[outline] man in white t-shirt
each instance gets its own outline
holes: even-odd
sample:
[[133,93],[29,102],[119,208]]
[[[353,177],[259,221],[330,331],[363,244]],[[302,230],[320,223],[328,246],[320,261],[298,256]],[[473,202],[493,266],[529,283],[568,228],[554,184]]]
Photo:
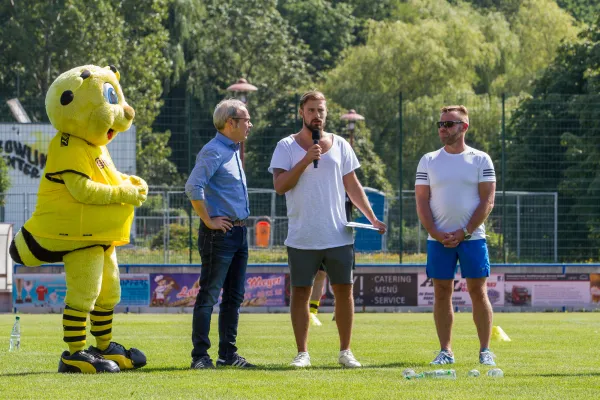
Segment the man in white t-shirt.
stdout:
[[466,278],[468,290],[472,301],[473,318],[476,326],[480,343],[479,362],[485,365],[495,366],[494,355],[489,349],[492,326],[492,308],[487,295],[486,281],[490,274],[489,256],[486,243],[484,222],[493,208],[495,192],[495,170],[488,154],[465,145],[465,134],[469,126],[468,110],[463,106],[448,106],[442,108],[438,129],[439,136],[444,145],[442,149],[423,155],[417,168],[415,186],[417,211],[420,221],[429,234],[427,248],[427,275],[434,283],[434,318],[441,349],[431,365],[451,364],[455,362],[451,346],[451,334],[454,317],[452,303],[455,275],[457,271],[457,259],[460,263],[461,275]]
[[354,260],[353,235],[352,229],[346,227],[347,221],[345,213],[345,191],[354,204],[381,233],[386,232],[387,226],[377,219],[362,187],[354,172],[360,165],[352,148],[342,137],[324,131],[327,113],[326,100],[323,94],[317,91],[311,91],[304,94],[300,101],[299,113],[303,120],[302,130],[279,141],[273,155],[269,169],[273,174],[274,186],[277,193],[286,195],[288,223],[288,233],[285,243],[287,247],[292,290],[291,297],[291,316],[298,352],[291,365],[298,367],[311,366],[307,347],[309,320],[309,301],[315,276],[322,264],[331,283],[335,299],[335,315],[340,338],[340,350],[338,362],[347,367],[361,367],[350,350],[350,344],[354,313],[353,282],[352,272]]

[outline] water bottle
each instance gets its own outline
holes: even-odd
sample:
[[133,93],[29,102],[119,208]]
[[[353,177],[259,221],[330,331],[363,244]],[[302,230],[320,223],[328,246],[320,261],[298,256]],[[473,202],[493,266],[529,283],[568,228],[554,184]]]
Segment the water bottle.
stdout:
[[456,374],[455,370],[452,369],[448,370],[443,370],[439,369],[441,370],[436,370],[431,372],[431,378],[444,379],[452,379],[452,380],[456,379]]
[[480,372],[478,370],[474,369],[468,372],[468,376],[471,377],[478,377],[480,376]]
[[430,379],[449,379],[453,380],[456,379],[456,371],[452,369],[450,370],[443,370],[439,369],[441,370],[428,371],[418,374],[405,376],[405,378],[410,380],[415,379],[421,379],[425,378]]
[[10,344],[9,351],[15,351],[20,349],[20,340],[21,336],[20,325],[20,317],[16,315],[16,319],[11,332],[10,339]]
[[402,373],[404,378],[405,377],[406,379],[410,379],[410,377],[414,377],[416,374],[416,373],[413,369],[407,368]]
[[487,374],[489,377],[498,378],[502,378],[504,375],[502,370],[498,368],[495,368],[488,371]]

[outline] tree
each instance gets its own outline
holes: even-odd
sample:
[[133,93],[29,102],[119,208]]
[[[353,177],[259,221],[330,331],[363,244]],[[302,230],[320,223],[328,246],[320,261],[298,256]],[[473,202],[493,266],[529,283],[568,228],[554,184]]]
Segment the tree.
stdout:
[[278,8],[283,18],[297,30],[299,38],[309,46],[310,52],[307,56],[306,61],[315,71],[320,72],[332,68],[337,62],[342,51],[354,42],[353,32],[357,24],[357,20],[352,14],[352,8],[347,4],[342,2],[334,5],[330,1],[322,0],[308,0],[304,1],[292,0],[279,1]]
[[[93,63],[100,65],[114,64],[116,60],[115,55],[122,53],[122,41],[112,39],[123,34],[123,21],[119,18],[114,19],[114,10],[108,1],[85,2],[81,0],[53,0],[41,2],[33,0],[25,0],[16,2],[4,2],[1,13],[3,21],[0,34],[3,39],[0,51],[7,63],[2,66],[4,73],[3,92],[17,92],[10,89],[19,75],[21,87],[20,92],[23,99],[43,99],[49,86],[59,74],[78,65]],[[41,106],[33,110],[34,120],[46,120],[45,110]]]
[[[185,109],[190,114],[181,116],[188,123],[192,123],[188,117],[191,113],[194,123],[190,133],[182,129],[173,132],[172,143],[187,143],[186,135],[192,134],[193,155],[214,135],[215,130],[212,124],[212,112],[216,103],[224,97],[231,97],[234,93],[227,93],[226,88],[242,76],[259,89],[248,98],[249,110],[256,125],[246,145],[248,180],[257,170],[261,174],[267,173],[263,164],[252,164],[258,160],[265,151],[264,134],[270,124],[277,127],[284,126],[287,120],[295,118],[288,110],[277,112],[290,96],[304,86],[310,86],[309,68],[305,60],[308,54],[308,46],[299,39],[297,32],[280,14],[275,0],[248,0],[242,10],[237,1],[206,1],[199,5],[197,0],[180,0],[173,3],[169,25],[172,34],[171,51],[177,55],[175,68],[169,84],[170,88],[166,101],[175,101],[177,97],[186,99]],[[181,146],[182,150],[176,153],[180,173],[188,173],[190,166],[187,161],[189,148]],[[269,143],[278,140],[283,136],[269,139]],[[165,108],[164,113],[171,112]]]
[[[470,93],[477,80],[476,66],[493,55],[489,50],[484,33],[474,24],[470,24],[472,11],[468,6],[460,10],[452,10],[446,5],[445,11],[437,11],[434,4],[422,10],[425,16],[439,13],[439,18],[424,18],[416,23],[396,22],[378,22],[372,21],[367,43],[345,51],[342,62],[327,74],[325,89],[334,101],[348,108],[362,109],[369,124],[376,150],[386,160],[387,176],[394,185],[398,180],[398,122],[399,94],[404,93],[406,99],[414,100],[437,93],[442,94]],[[409,132],[408,135],[419,135],[423,132]]]
[[559,224],[561,231],[570,233],[559,237],[562,260],[582,260],[600,257],[600,216],[597,199],[600,194],[600,146],[597,139],[600,134],[600,114],[598,105],[600,101],[600,42],[600,18],[596,24],[582,33],[578,40],[561,46],[556,59],[536,83],[532,98],[523,102],[511,119],[509,133],[510,141],[507,180],[509,187],[516,189],[555,191],[559,192]]
[[163,80],[168,72],[169,65],[165,52],[169,34],[163,26],[169,0],[149,0],[142,2],[131,0],[52,0],[41,2],[33,0],[12,1],[1,5],[0,52],[5,62],[0,67],[0,91],[15,93],[14,83],[18,74],[21,83],[20,94],[26,100],[30,99],[41,106],[32,109],[34,120],[47,121],[42,104],[48,87],[59,74],[78,65],[92,64],[101,65],[115,64],[121,73],[122,83],[128,101],[136,111],[138,173],[153,184],[172,181],[174,170],[168,161],[168,133],[155,133],[150,128],[159,108]]
[[[0,155],[0,206],[5,205],[5,200],[4,193],[6,193],[10,187],[11,182],[10,179],[8,167],[6,161],[4,157]],[[2,153],[0,150],[0,154]]]
[[524,0],[466,0],[466,2],[473,4],[476,8],[483,9],[498,11],[505,15],[508,19],[512,19],[512,18],[518,11],[520,7]]
[[579,29],[574,26],[574,19],[557,5],[553,0],[524,0],[518,12],[511,23],[511,28],[519,38],[520,45],[516,62],[516,67],[507,72],[505,90],[516,94],[521,90],[530,88],[533,82],[555,58],[561,42],[575,40]]
[[600,13],[600,2],[596,1],[584,0],[557,0],[557,4],[562,8],[569,12],[574,17],[578,20],[586,23],[591,25],[594,24],[595,20]]
[[[517,93],[529,90],[531,83],[551,61],[561,40],[574,34],[571,17],[547,0],[524,0],[512,24],[499,12],[479,12],[466,3],[453,6],[444,0],[407,0],[401,9],[405,12],[396,16],[400,21],[370,21],[369,35],[365,44],[345,50],[339,65],[326,74],[325,89],[337,103],[350,108],[361,108],[369,122],[377,152],[389,161],[387,173],[393,183],[398,182],[397,170],[398,150],[398,95],[403,92],[404,99],[418,103],[422,101],[426,119],[432,114],[432,100],[450,99],[451,104],[462,98],[475,101],[475,105],[484,107],[486,94],[497,96],[490,103],[499,104],[499,95],[504,92]],[[420,131],[411,131],[412,126],[405,126],[405,146],[413,139],[423,144],[413,148],[421,148],[425,145],[423,133],[433,129],[433,123]],[[497,122],[481,130],[487,132],[497,132]],[[552,27],[548,29],[546,20],[554,21]],[[535,16],[533,11],[541,13],[542,17]],[[481,100],[473,95],[483,95]],[[441,103],[437,103],[434,114]]]
[[124,72],[122,85],[127,89],[129,101],[136,110],[135,122],[137,129],[136,157],[138,173],[146,179],[150,185],[174,185],[182,182],[182,177],[178,175],[175,165],[170,161],[171,149],[168,144],[171,133],[153,130],[153,124],[160,111],[162,104],[163,83],[170,74],[171,63],[167,57],[167,49],[169,41],[169,33],[165,26],[170,0],[149,0],[143,1],[129,0],[125,1],[113,0],[115,7],[121,7],[119,14],[124,16],[123,38],[124,42],[124,52],[118,56]]

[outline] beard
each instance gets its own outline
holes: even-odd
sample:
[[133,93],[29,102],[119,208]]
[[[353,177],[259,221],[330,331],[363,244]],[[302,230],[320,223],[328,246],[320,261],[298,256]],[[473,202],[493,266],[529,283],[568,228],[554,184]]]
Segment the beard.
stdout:
[[444,145],[452,145],[456,143],[460,137],[460,132],[456,132],[458,133],[451,133],[446,136],[442,137],[440,137],[440,139]]
[[325,120],[322,120],[320,126],[318,126],[308,122],[303,118],[303,122],[306,127],[311,131],[317,130],[322,131],[324,130],[325,126]]

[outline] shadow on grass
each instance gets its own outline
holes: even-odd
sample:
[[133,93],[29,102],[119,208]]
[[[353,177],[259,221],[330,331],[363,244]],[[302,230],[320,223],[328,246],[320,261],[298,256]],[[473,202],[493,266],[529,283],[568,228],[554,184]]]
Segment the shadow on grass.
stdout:
[[[260,365],[254,368],[245,369],[232,367],[221,367],[214,369],[208,369],[218,371],[235,370],[252,372],[253,371],[300,371],[307,370],[305,371],[343,370],[350,369],[338,365],[334,366],[330,365],[314,365],[310,367],[302,368],[298,368],[287,365],[276,364],[270,365]],[[135,370],[131,370],[121,371],[120,374],[165,372],[184,371],[193,371],[187,366],[175,366],[171,367],[160,367],[150,368],[146,367]],[[416,367],[429,366],[429,364],[413,364],[398,362],[397,363],[375,364],[364,365],[356,370],[372,369],[395,368],[401,369],[409,367],[414,368]],[[0,377],[20,377],[42,375],[59,374],[58,372],[52,371],[29,371],[31,372],[0,373]],[[538,375],[530,375],[533,376],[575,376],[600,375],[600,372],[587,374],[560,374]]]
[[[340,365],[321,365],[321,366],[313,364],[311,367],[299,368],[283,364],[271,364],[269,365],[259,365],[253,368],[220,367],[216,368],[216,370],[223,371],[229,370],[252,371],[288,371],[305,370],[309,371],[314,370],[333,370],[352,369],[350,368],[346,368]],[[376,364],[363,365],[362,368],[358,368],[357,370],[366,369],[372,369],[395,368],[401,369],[409,367],[415,368],[416,367],[428,366],[430,364],[413,364],[398,362],[399,363]],[[148,372],[181,371],[192,370],[188,367],[162,367],[160,368],[144,368],[138,371],[141,372]],[[215,370],[214,368],[208,370]]]
[[58,372],[52,371],[38,371],[36,372],[32,371],[30,372],[23,372],[17,373],[19,372],[11,373],[0,373],[0,377],[21,377],[30,376],[43,375],[58,374]]
[[591,377],[600,376],[600,371],[596,371],[592,372],[588,372],[568,373],[558,373],[536,374],[520,374],[517,376],[530,377],[545,377],[549,378],[558,377]]

